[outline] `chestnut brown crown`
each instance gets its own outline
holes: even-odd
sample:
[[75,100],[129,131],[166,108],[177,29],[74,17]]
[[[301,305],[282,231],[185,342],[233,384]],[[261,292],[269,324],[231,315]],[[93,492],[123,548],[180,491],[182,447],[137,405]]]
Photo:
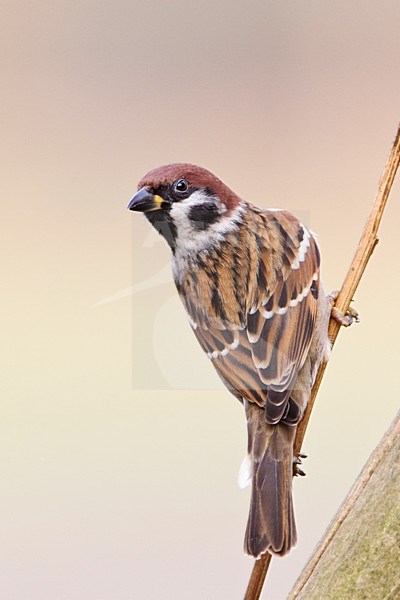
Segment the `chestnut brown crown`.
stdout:
[[203,189],[216,196],[224,203],[228,210],[232,209],[239,204],[240,199],[231,189],[212,173],[206,169],[199,166],[187,163],[173,163],[153,169],[143,176],[138,185],[138,189],[145,187],[151,188],[154,192],[162,187],[170,186],[175,182],[181,179],[185,179],[192,188]]

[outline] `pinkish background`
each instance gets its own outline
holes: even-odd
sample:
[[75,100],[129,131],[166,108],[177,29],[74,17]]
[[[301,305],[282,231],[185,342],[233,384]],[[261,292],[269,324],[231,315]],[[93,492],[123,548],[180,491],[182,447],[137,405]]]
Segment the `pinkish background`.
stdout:
[[[260,206],[284,207],[300,214],[320,236],[325,287],[329,291],[340,286],[358,240],[400,117],[399,56],[400,4],[395,1],[288,1],[218,2],[46,1],[23,3],[5,0],[2,9],[2,175],[1,179],[2,383],[0,466],[0,597],[5,600],[241,599],[253,562],[241,553],[250,492],[237,489],[237,472],[245,450],[245,423],[240,404],[225,391],[194,339],[168,273],[169,250],[140,216],[129,213],[125,208],[143,172],[164,162],[191,161],[210,168],[240,194]],[[263,599],[283,600],[327,524],[399,406],[399,186],[397,182],[384,217],[380,242],[355,300],[363,323],[341,334],[319,396],[305,444],[307,479],[294,482],[300,544],[288,558],[273,561]]]

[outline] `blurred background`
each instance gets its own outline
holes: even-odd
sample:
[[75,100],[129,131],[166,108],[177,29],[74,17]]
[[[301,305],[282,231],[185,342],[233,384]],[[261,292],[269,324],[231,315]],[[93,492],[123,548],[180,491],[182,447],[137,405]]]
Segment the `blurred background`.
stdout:
[[[195,162],[210,169],[244,198],[264,207],[284,207],[301,216],[319,234],[326,291],[340,287],[359,238],[400,118],[398,1],[283,1],[99,1],[22,3],[2,1],[1,65],[2,69],[1,225],[2,391],[0,432],[0,596],[5,600],[237,599],[242,597],[253,563],[241,552],[250,492],[237,488],[237,472],[246,447],[245,421],[240,404],[224,389],[193,337],[169,275],[169,249],[142,217],[125,209],[143,173],[157,165],[177,161]],[[305,443],[307,478],[293,483],[300,543],[288,558],[273,560],[262,598],[283,600],[347,491],[397,411],[399,394],[398,243],[400,208],[398,181],[385,213],[378,246],[354,301],[363,322],[341,333],[319,395]]]

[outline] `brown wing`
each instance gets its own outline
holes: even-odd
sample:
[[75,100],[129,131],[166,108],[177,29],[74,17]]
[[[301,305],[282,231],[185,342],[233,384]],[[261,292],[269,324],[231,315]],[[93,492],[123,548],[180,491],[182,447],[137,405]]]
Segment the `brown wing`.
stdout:
[[254,260],[249,261],[253,266],[245,279],[248,287],[246,291],[247,305],[243,323],[225,322],[221,319],[217,323],[200,318],[194,306],[189,311],[193,328],[200,343],[227,387],[240,399],[244,398],[265,407],[267,421],[272,424],[283,418],[295,422],[299,411],[294,403],[289,404],[289,398],[299,371],[306,359],[315,325],[319,287],[319,252],[315,240],[308,230],[292,215],[283,211],[268,211],[258,215],[262,225],[251,231],[247,230],[246,246],[253,245],[249,256],[258,255],[258,265],[254,270]]

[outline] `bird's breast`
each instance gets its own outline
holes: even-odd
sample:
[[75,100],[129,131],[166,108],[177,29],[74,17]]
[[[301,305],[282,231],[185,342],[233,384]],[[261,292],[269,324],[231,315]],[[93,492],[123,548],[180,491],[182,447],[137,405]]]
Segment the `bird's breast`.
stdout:
[[215,326],[219,323],[220,327],[228,325],[238,328],[243,328],[250,303],[249,292],[254,274],[257,257],[252,257],[249,246],[227,241],[225,244],[219,244],[205,252],[189,257],[175,253],[173,260],[173,275],[178,291],[191,319],[195,322]]

